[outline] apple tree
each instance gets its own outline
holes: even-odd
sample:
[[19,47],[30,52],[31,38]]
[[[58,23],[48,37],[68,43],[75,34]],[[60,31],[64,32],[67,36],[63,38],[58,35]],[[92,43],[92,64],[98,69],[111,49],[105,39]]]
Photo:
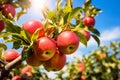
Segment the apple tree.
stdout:
[[84,55],[81,59],[77,57],[75,59],[73,62],[69,63],[66,65],[66,69],[61,71],[57,74],[58,76],[54,79],[58,80],[56,79],[61,79],[62,76],[63,80],[120,80],[120,42],[111,42],[109,46],[102,46],[95,50],[91,51],[88,55]]
[[[65,5],[61,4],[64,2],[60,0],[55,1],[57,2],[56,7],[52,10],[48,8],[50,7],[45,7],[42,11],[44,17],[43,20],[43,24],[42,21],[34,20],[29,20],[27,21],[23,24],[16,24],[16,23],[22,15],[27,14],[27,10],[31,7],[31,2],[28,0],[0,0],[0,40],[1,38],[0,47],[0,62],[1,67],[0,80],[2,80],[14,69],[22,67],[23,63],[25,63],[31,66],[40,67],[38,66],[43,65],[45,70],[50,71],[58,71],[62,69],[66,63],[66,55],[69,55],[74,53],[78,48],[80,44],[84,44],[87,48],[87,42],[89,41],[90,37],[93,37],[96,42],[100,45],[100,41],[99,38],[100,34],[98,30],[95,27],[95,18],[100,11],[101,13],[101,10],[97,8],[98,7],[92,5],[91,0],[86,0],[83,4],[82,6],[76,7],[73,6],[73,1],[71,0],[66,0],[64,1]],[[8,47],[7,43],[11,43],[12,45],[12,49],[8,49]],[[21,53],[17,52],[18,49],[21,49]],[[30,73],[26,73],[24,74],[29,74],[30,76]],[[19,11],[16,10],[19,8]],[[17,77],[20,78],[20,76]],[[30,71],[25,71],[28,72]]]

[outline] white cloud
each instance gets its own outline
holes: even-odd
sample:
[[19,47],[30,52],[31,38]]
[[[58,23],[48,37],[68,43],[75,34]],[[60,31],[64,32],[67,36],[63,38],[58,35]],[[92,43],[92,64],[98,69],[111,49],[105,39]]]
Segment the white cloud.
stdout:
[[[115,40],[120,39],[120,27],[118,26],[119,27],[115,27],[108,30],[105,30],[101,32],[101,37],[99,37],[100,39],[101,45],[109,42]],[[88,47],[89,46],[97,45],[97,44],[93,38],[92,37],[88,43]]]

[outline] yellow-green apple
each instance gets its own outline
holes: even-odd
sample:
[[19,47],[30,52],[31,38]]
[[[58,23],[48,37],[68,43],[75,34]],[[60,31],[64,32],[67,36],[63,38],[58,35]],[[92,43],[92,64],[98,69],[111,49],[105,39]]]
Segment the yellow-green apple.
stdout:
[[87,40],[87,42],[90,38],[90,32],[85,30],[79,30],[79,32],[83,35],[84,35]]
[[14,6],[10,4],[3,4],[2,7],[2,13],[4,16],[8,16],[10,14],[13,18],[15,16],[16,12]]
[[12,80],[22,80],[21,76],[15,75],[17,76],[12,77]]
[[32,66],[28,65],[26,66],[21,70],[21,74],[25,74],[26,72],[30,72],[32,68]]
[[8,50],[6,51],[2,54],[2,58],[8,62],[10,62],[14,60],[15,59],[21,55],[15,50]]
[[86,16],[83,18],[83,21],[84,25],[85,25],[89,28],[93,28],[95,24],[95,20],[94,17]]
[[79,38],[78,37],[74,32],[70,31],[65,31],[63,32],[62,32],[58,35],[57,40],[57,44],[58,48],[61,53],[70,54],[74,53],[77,49],[79,45]]
[[64,66],[66,62],[66,55],[61,53],[57,50],[54,56],[49,60],[44,62],[43,65],[46,70],[49,71],[54,70],[52,71],[57,71],[61,70]]
[[53,57],[56,51],[56,44],[53,40],[52,38],[46,37],[42,37],[38,39],[35,46],[34,47],[37,51],[35,55],[36,55],[36,56],[40,61],[44,61],[48,60]]
[[44,25],[40,22],[36,20],[28,20],[28,21],[24,23],[23,28],[31,35],[38,29],[40,29],[38,36],[38,38],[44,36],[45,34],[44,29]]
[[0,20],[0,32],[5,28],[5,24],[4,24],[3,20]]

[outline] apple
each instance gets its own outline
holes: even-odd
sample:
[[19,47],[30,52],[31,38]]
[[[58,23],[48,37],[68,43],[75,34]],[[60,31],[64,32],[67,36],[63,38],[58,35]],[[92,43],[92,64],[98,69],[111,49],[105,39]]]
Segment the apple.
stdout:
[[30,71],[32,68],[32,66],[28,65],[26,66],[21,70],[21,74],[25,74],[26,72],[30,72]]
[[106,54],[104,53],[100,54],[99,54],[96,59],[97,60],[101,60],[105,58],[106,58]]
[[42,62],[33,54],[34,55],[32,55],[28,58],[26,60],[27,64],[33,66],[40,66]]
[[89,32],[85,30],[79,30],[80,33],[84,35],[87,40],[87,42],[90,38],[90,32]]
[[53,57],[56,51],[56,44],[53,40],[52,38],[46,37],[42,37],[38,39],[35,46],[34,45],[34,49],[38,50],[37,51],[36,54],[35,54],[37,58],[41,61],[45,61],[48,60]]
[[15,50],[7,50],[9,51],[5,51],[2,56],[2,58],[8,62],[10,62],[14,60],[15,59],[21,55]]
[[58,48],[61,53],[70,54],[74,53],[77,49],[79,45],[79,38],[78,37],[74,32],[70,31],[65,31],[63,32],[62,32],[58,35],[57,40],[57,44]]
[[16,75],[16,76],[13,77],[12,80],[22,80],[21,76]]
[[85,64],[82,62],[81,61],[78,65],[78,72],[81,72],[79,73],[84,72],[85,68]]
[[5,28],[5,24],[4,24],[3,20],[0,20],[0,32]]
[[93,28],[95,24],[95,20],[94,17],[86,16],[83,18],[83,21],[84,25],[85,25],[89,28]]
[[61,53],[57,50],[55,55],[49,60],[43,63],[44,68],[48,71],[54,70],[52,71],[57,71],[61,70],[64,66],[66,62],[66,55]]
[[31,76],[32,78],[32,73],[30,72],[25,72],[24,75]]
[[28,21],[24,23],[23,28],[31,35],[38,29],[40,28],[40,31],[38,35],[38,38],[44,36],[45,34],[44,29],[44,25],[40,22],[36,20],[28,20]]
[[85,75],[81,75],[80,78],[80,80],[86,80],[86,79]]
[[10,13],[12,17],[14,17],[16,13],[14,6],[10,4],[3,4],[2,7],[2,13],[4,16],[8,16]]

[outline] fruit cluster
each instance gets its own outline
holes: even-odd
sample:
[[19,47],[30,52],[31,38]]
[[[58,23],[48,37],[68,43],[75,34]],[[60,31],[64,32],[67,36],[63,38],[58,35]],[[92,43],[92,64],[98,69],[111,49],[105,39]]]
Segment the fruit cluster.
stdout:
[[[38,33],[38,35],[37,39],[33,45],[32,50],[33,50],[32,55],[33,56],[28,57],[26,60],[27,64],[31,65],[32,66],[40,66],[42,63],[43,65],[44,66],[46,70],[50,71],[51,70],[61,70],[64,66],[66,62],[66,55],[73,54],[77,49],[78,48],[80,39],[79,39],[78,35],[74,32],[70,30],[66,30],[62,31],[58,34],[56,38],[50,37],[45,34],[46,32],[44,25],[40,22],[36,20],[28,20],[28,21],[24,23],[23,27],[25,31],[29,33],[32,38],[33,34],[37,31],[36,30],[40,29]],[[92,21],[92,19],[87,19],[92,17],[85,17],[85,19],[83,19],[84,23],[89,27],[89,26],[92,27],[94,26],[94,17]],[[81,31],[77,31],[84,35],[87,40],[91,39],[90,38],[90,34],[89,32],[84,30],[79,30]]]

